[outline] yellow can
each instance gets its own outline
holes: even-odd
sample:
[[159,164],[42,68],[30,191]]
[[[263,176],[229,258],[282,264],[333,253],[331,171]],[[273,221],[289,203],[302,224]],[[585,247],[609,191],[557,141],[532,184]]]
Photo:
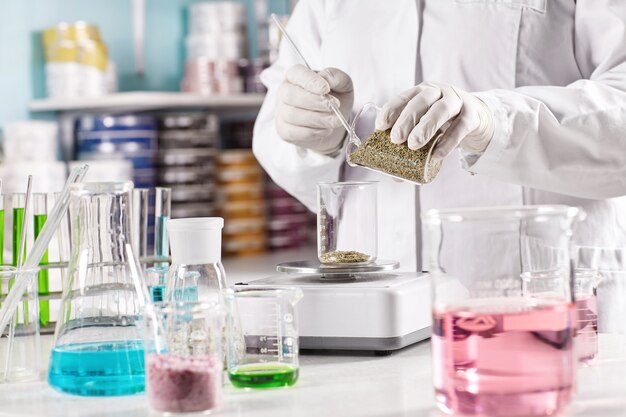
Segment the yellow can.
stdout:
[[62,22],[52,27],[44,29],[42,33],[42,39],[44,48],[46,48],[60,42],[67,41],[83,42],[88,41],[101,41],[99,28],[95,25],[80,21],[73,23]]
[[56,42],[50,45],[45,48],[46,60],[49,62],[78,62],[78,48],[75,42],[71,41],[59,41],[61,42]]
[[87,22],[79,21],[72,24],[72,28],[74,39],[79,42],[88,41],[96,41],[100,42],[101,40],[99,28],[95,25],[86,23]]
[[42,33],[42,38],[44,49],[54,44],[59,42],[73,40],[71,34],[72,30],[70,24],[62,22],[56,25],[56,26],[44,29]]

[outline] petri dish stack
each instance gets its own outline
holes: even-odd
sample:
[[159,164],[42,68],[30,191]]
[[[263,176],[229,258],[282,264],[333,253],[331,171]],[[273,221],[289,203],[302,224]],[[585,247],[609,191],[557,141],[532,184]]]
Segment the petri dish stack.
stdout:
[[267,248],[267,226],[266,203],[264,191],[264,173],[250,149],[230,149],[222,150],[217,158],[217,172],[216,176],[219,196],[219,213],[225,220],[225,226],[223,230],[223,251],[225,256],[241,256],[257,254],[265,252]]
[[308,211],[306,207],[270,179],[268,177],[266,188],[266,195],[268,206],[268,213],[269,217],[268,226],[268,245],[271,250],[290,249],[296,249],[310,244],[314,244],[316,240],[316,217],[314,213]]
[[77,123],[77,159],[81,161],[92,161],[125,160],[131,162],[133,170],[132,177],[135,188],[151,188],[156,185],[157,175],[156,157],[157,153],[157,123],[154,116],[140,114],[128,114],[124,115],[86,115],[80,118]]
[[211,216],[215,214],[215,160],[217,153],[216,145],[219,140],[219,120],[216,115],[205,113],[171,113],[162,115],[159,119],[159,130],[158,175],[159,185],[172,188],[172,218],[178,218]]
[[247,53],[247,42],[245,29],[246,15],[245,5],[241,3],[232,1],[202,2],[191,5],[188,12],[189,30],[185,40],[186,56],[183,79],[181,81],[181,91],[208,95],[231,94],[243,93],[244,88],[243,80],[239,73],[238,61],[246,57]]

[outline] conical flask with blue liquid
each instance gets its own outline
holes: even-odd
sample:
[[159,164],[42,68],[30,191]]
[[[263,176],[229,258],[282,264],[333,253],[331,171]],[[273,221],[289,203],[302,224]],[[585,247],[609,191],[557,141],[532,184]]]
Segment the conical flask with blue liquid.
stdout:
[[56,389],[71,394],[91,396],[109,396],[133,394],[144,390],[144,355],[140,325],[142,294],[138,293],[140,280],[138,269],[134,267],[136,259],[130,247],[130,211],[132,183],[127,182],[113,183],[85,183],[73,185],[70,209],[72,237],[71,244],[71,257],[55,334],[55,344],[51,354],[48,377],[49,384]]

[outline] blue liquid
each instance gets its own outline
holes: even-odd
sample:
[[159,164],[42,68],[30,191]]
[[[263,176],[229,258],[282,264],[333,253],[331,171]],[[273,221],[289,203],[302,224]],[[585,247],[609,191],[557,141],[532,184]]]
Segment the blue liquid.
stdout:
[[48,378],[49,384],[57,390],[68,393],[87,396],[114,396],[135,394],[144,391],[145,381],[143,342],[139,341],[125,341],[121,342],[79,343],[57,346],[52,350]]
[[165,285],[154,285],[149,287],[149,290],[152,303],[164,301],[165,291]]
[[[166,224],[170,217],[161,215],[156,219],[155,230],[155,256],[158,258],[167,258],[169,255],[169,243],[168,239],[167,234]],[[165,265],[167,266],[167,262]]]
[[180,288],[176,288],[172,296],[172,301],[191,302],[198,302],[198,293],[197,286],[190,286],[188,287]]

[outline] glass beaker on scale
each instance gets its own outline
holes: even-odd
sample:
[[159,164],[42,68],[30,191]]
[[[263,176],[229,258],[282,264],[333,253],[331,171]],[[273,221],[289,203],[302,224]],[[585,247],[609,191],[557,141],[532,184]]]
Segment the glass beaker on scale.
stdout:
[[413,272],[398,272],[399,265],[398,261],[378,259],[378,229],[376,182],[338,182],[318,184],[318,259],[281,263],[276,267],[280,274],[254,281],[238,284],[236,288],[255,290],[295,288],[302,290],[303,297],[296,307],[299,314],[299,344],[300,349],[353,350],[370,351],[387,353],[427,338],[430,334],[430,295],[428,282],[424,274]]
[[317,246],[318,262],[313,260],[282,263],[277,266],[277,272],[313,274],[320,274],[322,279],[350,280],[359,278],[360,274],[393,270],[399,267],[398,261],[378,260],[377,182],[355,181],[353,182],[327,182],[319,183],[317,189],[318,201],[317,224]]

